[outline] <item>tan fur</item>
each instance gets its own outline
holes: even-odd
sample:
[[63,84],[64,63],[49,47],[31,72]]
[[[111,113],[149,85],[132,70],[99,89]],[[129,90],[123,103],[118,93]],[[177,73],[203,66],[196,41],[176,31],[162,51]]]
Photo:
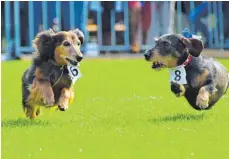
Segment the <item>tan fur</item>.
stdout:
[[[80,62],[83,56],[80,50],[80,46],[84,41],[84,35],[80,30],[76,29],[69,31],[62,31],[55,33],[52,31],[44,31],[38,34],[33,41],[33,47],[35,48],[36,52],[34,56],[36,64],[34,63],[37,68],[32,74],[35,75],[35,80],[34,78],[32,85],[28,80],[26,86],[30,93],[25,95],[29,97],[25,101],[23,98],[23,104],[26,116],[33,119],[40,113],[40,106],[54,106],[54,104],[58,104],[59,106],[64,108],[68,108],[68,104],[71,103],[74,97],[74,93],[72,89],[63,88],[61,92],[60,98],[55,102],[54,94],[53,89],[51,85],[49,75],[42,74],[43,69],[47,69],[45,68],[38,67],[44,63],[41,62],[46,62],[49,60],[51,55],[53,59],[53,51],[54,53],[54,62],[59,65],[68,65],[69,61],[66,58],[70,59],[70,63],[75,62]],[[66,87],[69,87],[69,80],[64,79],[60,79],[62,85],[66,85]],[[69,45],[64,45],[65,41],[69,43]]]
[[64,88],[63,88],[61,92],[61,95],[59,99],[58,104],[61,108],[63,108],[67,109],[69,104],[73,99],[74,97],[74,93],[70,87],[70,89]]
[[172,67],[176,67],[177,66],[178,58],[173,57],[172,55],[164,56],[160,56],[159,54],[155,53],[154,57],[150,57],[156,61],[163,62],[167,67],[171,68]]
[[40,109],[38,105],[44,105],[44,103],[48,106],[53,106],[55,102],[54,97],[54,95],[50,82],[46,81],[42,81],[42,82],[35,78],[33,82],[32,89],[31,87],[29,98],[28,96],[27,102],[30,107],[26,109],[26,116],[31,117],[29,118],[33,118],[37,115],[35,115],[38,109]]
[[[196,104],[199,108],[204,109],[208,107],[209,105],[210,96],[211,98],[212,94],[211,94],[206,90],[205,86],[204,86],[200,88],[199,93],[196,100]],[[206,69],[205,69],[202,74],[201,74],[197,76],[196,77],[194,82],[196,85],[197,86],[202,86],[206,80],[207,76],[209,75],[209,71]]]
[[180,84],[180,88],[181,92],[179,93],[178,97],[183,96],[184,96],[186,90],[185,89],[184,85]]
[[59,45],[61,46],[57,46],[55,49],[55,60],[57,64],[62,65],[67,65],[68,63],[68,62],[65,58],[64,59],[62,55],[63,55],[67,57],[68,56],[68,52],[67,51],[63,45]]
[[208,107],[209,103],[209,98],[210,96],[209,91],[208,93],[203,85],[199,91],[199,93],[196,100],[196,104],[199,108],[204,109]]
[[29,117],[30,119],[34,119],[35,117],[39,115],[40,111],[40,106],[33,105],[31,106],[26,108],[26,113],[25,111],[26,117]]
[[[80,50],[80,46],[77,44],[80,43],[80,42],[78,38],[73,32],[69,31],[70,32],[62,32],[58,33],[63,35],[65,40],[63,40],[63,41],[60,45],[55,48],[55,57],[54,57],[57,64],[62,65],[67,65],[68,63],[69,62],[65,59],[66,57],[72,60],[75,60],[75,56],[77,55],[79,56],[83,56]],[[71,45],[70,47],[66,47],[63,45],[66,41],[70,43]]]
[[196,77],[195,81],[197,84],[197,85],[201,86],[205,83],[204,82],[209,74],[209,71],[206,69],[205,68],[204,72]]

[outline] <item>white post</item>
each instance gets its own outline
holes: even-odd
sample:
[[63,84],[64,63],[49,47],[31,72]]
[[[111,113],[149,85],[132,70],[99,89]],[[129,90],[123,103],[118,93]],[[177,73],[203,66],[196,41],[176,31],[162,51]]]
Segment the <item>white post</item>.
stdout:
[[175,18],[175,1],[170,1],[169,4],[169,13],[168,11],[169,15],[169,24],[168,33],[174,33],[175,31],[174,32]]

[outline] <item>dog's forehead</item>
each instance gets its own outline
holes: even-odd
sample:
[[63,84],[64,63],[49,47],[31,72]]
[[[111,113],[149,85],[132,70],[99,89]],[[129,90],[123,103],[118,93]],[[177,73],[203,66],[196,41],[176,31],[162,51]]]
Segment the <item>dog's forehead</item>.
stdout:
[[56,34],[57,41],[58,40],[59,41],[63,41],[67,39],[72,40],[77,40],[78,38],[76,34],[70,31],[69,32],[63,31],[59,32]]
[[166,34],[162,36],[158,39],[162,41],[167,41],[174,45],[175,45],[180,42],[180,41],[182,37],[182,35],[178,34]]
[[78,37],[74,32],[70,31],[68,32],[67,32],[69,37],[73,39],[74,40],[78,39]]

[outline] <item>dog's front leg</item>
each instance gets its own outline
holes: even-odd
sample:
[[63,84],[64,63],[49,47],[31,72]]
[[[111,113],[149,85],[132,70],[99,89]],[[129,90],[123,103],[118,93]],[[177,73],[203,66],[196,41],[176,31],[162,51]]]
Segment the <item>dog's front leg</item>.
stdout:
[[69,102],[70,103],[73,99],[74,97],[74,93],[71,88],[64,88],[61,90],[61,94],[58,102],[58,106],[61,111],[64,111],[68,109]]
[[49,81],[43,80],[39,80],[35,78],[33,82],[33,84],[32,88],[30,92],[30,96],[29,96],[28,100],[32,102],[34,101],[39,103],[42,102],[47,106],[53,106],[55,103],[54,94],[52,89],[51,84]]
[[178,82],[173,81],[170,83],[171,89],[171,91],[178,97],[183,96],[185,93],[185,85],[181,84],[176,83]]
[[35,73],[36,78],[34,79],[33,83],[35,87],[37,87],[41,94],[43,99],[44,104],[47,106],[53,106],[55,103],[54,94],[51,84],[49,80],[49,77],[46,73],[46,76],[43,70],[38,67],[37,66]]
[[213,84],[209,84],[209,85],[202,86],[200,89],[196,99],[196,104],[200,109],[204,109],[208,108],[209,104],[209,99],[217,90]]
[[42,81],[43,87],[43,91],[42,89],[43,94],[44,104],[47,106],[53,106],[55,104],[54,93],[50,82],[48,81],[44,81],[43,83]]
[[40,111],[40,107],[37,105],[41,105],[45,104],[47,106],[53,106],[55,102],[54,98],[54,94],[50,83],[49,81],[42,81],[35,78],[34,80],[31,88],[29,88],[30,92],[30,93],[26,101],[26,107],[25,112],[26,110],[26,116],[29,117],[31,118],[29,119],[34,119],[35,117],[39,115]]

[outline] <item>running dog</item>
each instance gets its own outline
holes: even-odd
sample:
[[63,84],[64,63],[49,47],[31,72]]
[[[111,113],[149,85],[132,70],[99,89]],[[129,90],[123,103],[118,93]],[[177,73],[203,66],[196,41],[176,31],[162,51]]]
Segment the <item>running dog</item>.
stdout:
[[22,80],[22,100],[23,108],[27,117],[33,119],[40,114],[40,106],[51,107],[57,105],[60,111],[64,111],[68,109],[68,104],[72,101],[74,97],[74,93],[72,87],[75,81],[80,77],[80,73],[78,68],[78,64],[83,58],[80,48],[84,41],[84,35],[79,29],[67,31],[62,31],[55,33],[51,29],[39,33],[35,38],[33,42],[33,45],[35,49],[35,56],[32,63],[31,67],[26,70],[23,75]]
[[152,69],[158,69],[166,67],[170,69],[170,82],[171,90],[177,97],[184,96],[192,107],[195,109],[200,110],[210,109],[226,92],[229,85],[229,75],[225,67],[215,60],[201,55],[204,48],[202,41],[198,39],[192,38],[186,38],[179,34],[166,34],[155,40],[155,46],[151,49],[147,50],[144,55],[146,60],[152,62]]

